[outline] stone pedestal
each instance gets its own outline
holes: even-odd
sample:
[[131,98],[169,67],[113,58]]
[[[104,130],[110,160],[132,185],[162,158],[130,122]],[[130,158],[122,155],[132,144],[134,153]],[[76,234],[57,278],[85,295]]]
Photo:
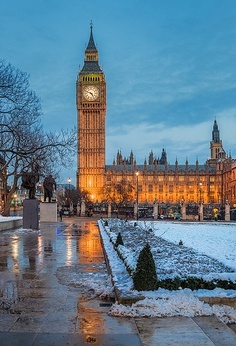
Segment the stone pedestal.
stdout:
[[81,201],[81,216],[85,216],[85,201],[83,198]]
[[40,205],[40,222],[57,222],[57,203],[53,203],[41,202]]
[[154,202],[153,212],[153,216],[154,220],[157,220],[158,216],[158,206],[157,202]]
[[231,204],[227,203],[225,205],[225,221],[230,221],[230,205]]
[[135,200],[134,207],[134,217],[137,221],[138,219],[138,204]]
[[39,229],[39,201],[36,199],[25,199],[23,202],[23,228],[26,229]]
[[109,202],[108,207],[108,218],[111,218],[111,205]]
[[184,202],[182,202],[181,207],[182,220],[186,220],[186,203]]
[[203,221],[203,205],[201,202],[199,205],[199,221]]

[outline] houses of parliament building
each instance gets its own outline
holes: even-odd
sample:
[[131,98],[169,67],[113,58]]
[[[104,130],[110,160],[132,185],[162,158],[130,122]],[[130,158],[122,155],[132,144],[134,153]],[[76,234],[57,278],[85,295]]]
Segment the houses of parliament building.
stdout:
[[[142,164],[137,163],[132,150],[128,158],[123,157],[121,151],[118,151],[116,158],[110,166],[105,164],[105,133],[106,103],[106,84],[104,72],[99,66],[98,51],[94,42],[92,25],[91,24],[89,41],[85,51],[84,64],[78,75],[76,83],[76,99],[78,118],[78,156],[77,179],[77,188],[88,193],[91,200],[100,202],[106,199],[105,191],[118,184],[128,184],[133,201],[138,199],[138,203],[152,203],[156,201],[166,203],[178,203],[183,200],[189,203],[212,203],[223,205],[229,201],[231,208],[236,206],[236,160],[226,154],[224,150],[217,121],[213,121],[212,136],[210,143],[210,158],[203,164],[199,164],[198,159],[193,166],[187,161],[182,165],[177,161],[172,165],[168,164],[166,152],[163,148],[160,159],[156,159],[153,152],[149,153],[148,159]],[[117,198],[113,190],[113,199]]]

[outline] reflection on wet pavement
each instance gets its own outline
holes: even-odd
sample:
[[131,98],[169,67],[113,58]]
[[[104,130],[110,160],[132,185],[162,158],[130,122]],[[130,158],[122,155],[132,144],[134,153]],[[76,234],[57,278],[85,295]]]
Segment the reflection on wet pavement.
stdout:
[[[102,301],[95,296],[93,292],[78,284],[78,280],[94,280],[92,275],[96,272],[96,279],[105,282],[109,278],[107,272],[98,230],[96,223],[92,220],[71,218],[62,223],[56,224],[42,223],[39,231],[23,230],[0,232],[0,339],[1,343],[1,332],[9,332],[6,336],[13,338],[14,333],[34,333],[42,338],[43,333],[50,333],[61,334],[62,346],[67,342],[76,345],[90,344],[103,345],[126,345],[126,339],[121,336],[125,333],[137,334],[133,322],[127,323],[127,319],[111,317],[107,315],[109,304],[101,305]],[[72,338],[62,337],[63,333],[72,334]],[[116,334],[118,339],[114,339],[109,333]],[[136,334],[135,338],[139,339]]]
[[86,218],[69,218],[62,223],[56,224],[45,223],[41,225],[40,231],[19,230],[4,232],[0,232],[0,346],[28,346],[49,345],[62,346],[69,345],[124,346],[129,345],[142,346],[188,345],[195,346],[226,346],[235,344],[235,334],[228,331],[226,326],[221,323],[213,316],[189,318],[185,317],[163,318],[133,318],[114,317],[107,315],[111,301],[103,301],[95,295],[93,288],[102,287],[109,279],[103,255],[98,229],[95,222]]

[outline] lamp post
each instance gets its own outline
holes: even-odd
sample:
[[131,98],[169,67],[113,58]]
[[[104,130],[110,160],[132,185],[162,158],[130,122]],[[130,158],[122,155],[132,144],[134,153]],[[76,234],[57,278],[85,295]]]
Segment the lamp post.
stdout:
[[136,217],[138,221],[139,214],[138,216],[138,196],[139,198],[138,193],[138,180],[139,172],[136,172],[136,196],[137,210],[137,217]]
[[70,203],[70,187],[71,179],[69,176],[68,180],[69,188],[69,197],[68,195],[69,205]]
[[136,172],[136,199],[138,205],[138,180],[139,172]]
[[199,189],[200,200],[200,204],[202,201],[202,183],[199,184],[200,190]]
[[200,189],[199,191],[200,195],[199,208],[199,221],[203,221],[203,211],[202,196],[202,183],[199,184]]
[[16,216],[16,206],[17,200],[17,196],[16,192],[13,196],[14,200],[14,216]]

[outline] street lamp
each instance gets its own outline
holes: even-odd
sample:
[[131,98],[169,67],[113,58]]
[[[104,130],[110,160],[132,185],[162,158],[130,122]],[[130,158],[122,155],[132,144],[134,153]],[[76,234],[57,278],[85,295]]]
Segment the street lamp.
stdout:
[[199,191],[200,195],[200,204],[202,201],[202,183],[199,183],[200,189]]
[[203,221],[203,211],[202,196],[202,183],[199,183],[200,190],[199,191],[200,195],[199,208],[199,221]]
[[69,205],[70,203],[70,188],[71,178],[69,176],[68,180],[69,188],[69,199],[68,197],[69,201]]
[[136,172],[136,199],[138,205],[138,180],[139,172]]
[[139,216],[138,213],[138,180],[139,172],[136,172],[136,196],[137,210],[137,221]]
[[13,196],[14,200],[14,217],[16,214],[16,206],[17,200],[17,196],[16,192]]

